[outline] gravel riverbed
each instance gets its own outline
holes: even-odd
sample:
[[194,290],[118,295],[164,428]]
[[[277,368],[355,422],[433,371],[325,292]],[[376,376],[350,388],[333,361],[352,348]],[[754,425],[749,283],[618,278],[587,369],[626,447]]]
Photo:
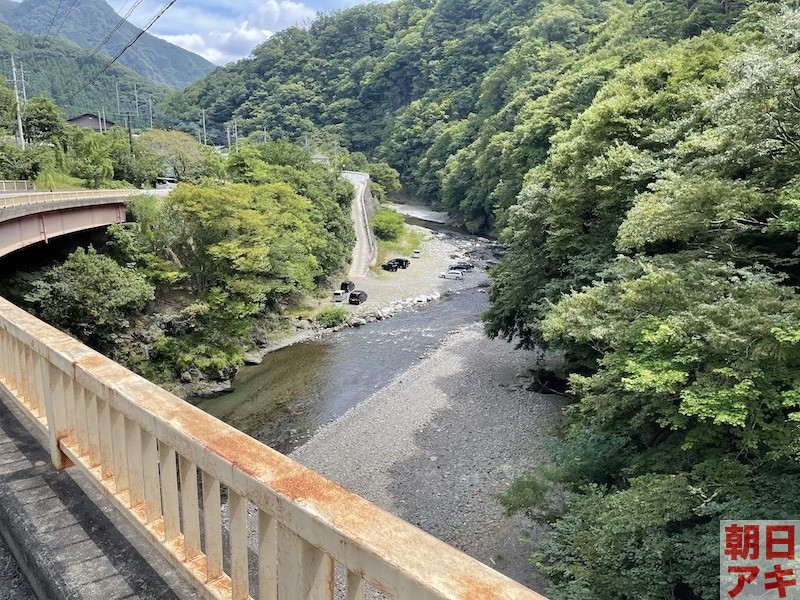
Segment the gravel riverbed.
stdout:
[[528,560],[533,548],[520,538],[537,538],[542,532],[522,517],[506,519],[494,495],[504,492],[517,475],[547,462],[542,442],[550,435],[564,405],[561,398],[524,391],[518,382],[534,363],[534,355],[504,342],[486,339],[479,324],[474,324],[450,335],[442,345],[389,385],[317,433],[308,443],[293,453],[292,457],[340,484],[525,585],[541,591],[546,581]]

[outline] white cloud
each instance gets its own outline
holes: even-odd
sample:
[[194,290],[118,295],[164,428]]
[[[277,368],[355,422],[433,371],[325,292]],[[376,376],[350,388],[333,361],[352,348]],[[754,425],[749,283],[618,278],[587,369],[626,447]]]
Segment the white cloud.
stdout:
[[[318,11],[305,3],[292,0],[242,0],[238,2],[223,3],[213,0],[188,0],[178,3],[163,15],[151,29],[151,33],[181,47],[196,53],[217,64],[223,64],[249,55],[253,48],[267,39],[276,31],[313,19]],[[128,20],[143,28],[163,5],[159,0],[146,0]]]

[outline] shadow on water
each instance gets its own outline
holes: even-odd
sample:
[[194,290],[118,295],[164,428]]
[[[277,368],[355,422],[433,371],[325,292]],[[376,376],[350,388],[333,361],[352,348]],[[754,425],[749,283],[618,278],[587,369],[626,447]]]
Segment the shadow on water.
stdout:
[[467,290],[456,295],[398,315],[391,319],[344,331],[318,340],[305,341],[269,354],[261,365],[242,369],[234,380],[235,392],[199,402],[200,408],[278,450],[287,453],[304,444],[319,427],[332,421],[385,386],[419,360],[422,355],[438,345],[448,333],[465,325],[476,322],[480,313],[487,308],[487,294],[477,290]]

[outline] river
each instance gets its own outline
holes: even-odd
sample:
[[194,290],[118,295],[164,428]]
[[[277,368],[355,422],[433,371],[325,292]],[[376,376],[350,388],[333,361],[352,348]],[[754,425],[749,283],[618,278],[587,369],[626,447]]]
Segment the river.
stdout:
[[197,404],[200,408],[264,443],[286,454],[308,441],[318,428],[332,421],[385,386],[415,363],[427,352],[438,345],[448,333],[476,321],[480,313],[488,307],[486,290],[471,289],[401,314],[392,318],[290,346],[267,355],[262,365],[242,368],[234,380],[234,392],[205,400]]

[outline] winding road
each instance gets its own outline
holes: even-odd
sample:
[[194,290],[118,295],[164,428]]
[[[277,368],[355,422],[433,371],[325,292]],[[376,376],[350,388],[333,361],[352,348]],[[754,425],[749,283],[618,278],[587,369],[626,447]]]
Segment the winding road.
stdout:
[[353,258],[349,272],[350,279],[367,277],[370,267],[375,261],[377,254],[377,249],[373,233],[368,221],[365,201],[369,183],[369,175],[361,172],[344,171],[341,176],[351,182],[356,189],[351,211],[356,235],[356,243],[353,253]]

